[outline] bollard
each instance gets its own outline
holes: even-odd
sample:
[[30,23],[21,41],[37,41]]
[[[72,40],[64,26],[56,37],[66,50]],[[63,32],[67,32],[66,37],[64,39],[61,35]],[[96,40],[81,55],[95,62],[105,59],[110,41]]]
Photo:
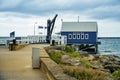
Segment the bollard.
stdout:
[[32,50],[32,68],[35,69],[40,68],[39,57],[40,49],[38,48],[33,47]]

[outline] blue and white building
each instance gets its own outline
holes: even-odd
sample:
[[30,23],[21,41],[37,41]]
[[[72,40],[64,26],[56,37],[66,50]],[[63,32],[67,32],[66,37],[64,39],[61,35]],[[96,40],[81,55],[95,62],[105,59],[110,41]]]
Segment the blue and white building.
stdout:
[[62,26],[61,33],[62,36],[66,36],[67,38],[67,44],[73,46],[71,47],[75,48],[76,51],[82,50],[95,52],[96,54],[98,51],[98,45],[97,41],[98,27],[97,22],[62,22]]
[[67,37],[65,36],[57,35],[53,35],[51,38],[50,44],[52,44],[52,41],[55,40],[55,43],[59,45],[66,45],[67,43]]
[[62,35],[67,37],[67,44],[93,44],[97,42],[97,38],[98,28],[97,22],[63,22],[62,24],[61,35]]

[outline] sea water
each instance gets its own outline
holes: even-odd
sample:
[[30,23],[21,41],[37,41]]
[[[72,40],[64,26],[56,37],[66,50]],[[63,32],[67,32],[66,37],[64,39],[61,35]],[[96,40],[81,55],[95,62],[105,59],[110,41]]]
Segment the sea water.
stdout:
[[97,40],[101,42],[101,43],[98,47],[99,53],[101,54],[114,55],[120,56],[120,38],[102,38]]

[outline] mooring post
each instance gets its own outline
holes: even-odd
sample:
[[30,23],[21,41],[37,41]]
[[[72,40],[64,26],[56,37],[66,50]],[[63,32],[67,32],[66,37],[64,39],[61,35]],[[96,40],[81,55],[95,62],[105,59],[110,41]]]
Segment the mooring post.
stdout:
[[95,44],[95,52],[97,55],[98,51],[98,44]]

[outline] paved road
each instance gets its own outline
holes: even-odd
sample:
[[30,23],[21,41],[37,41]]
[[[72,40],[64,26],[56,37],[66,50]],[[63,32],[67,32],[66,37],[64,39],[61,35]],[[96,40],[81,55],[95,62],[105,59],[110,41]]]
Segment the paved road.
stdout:
[[47,76],[46,78],[45,74],[41,73],[43,72],[39,70],[41,69],[32,69],[32,65],[31,61],[32,63],[31,59],[32,53],[32,47],[34,46],[34,47],[38,46],[36,47],[41,47],[41,45],[32,45],[28,45],[28,46],[20,50],[16,51],[9,51],[7,48],[3,47],[0,46],[0,80],[47,80]]

